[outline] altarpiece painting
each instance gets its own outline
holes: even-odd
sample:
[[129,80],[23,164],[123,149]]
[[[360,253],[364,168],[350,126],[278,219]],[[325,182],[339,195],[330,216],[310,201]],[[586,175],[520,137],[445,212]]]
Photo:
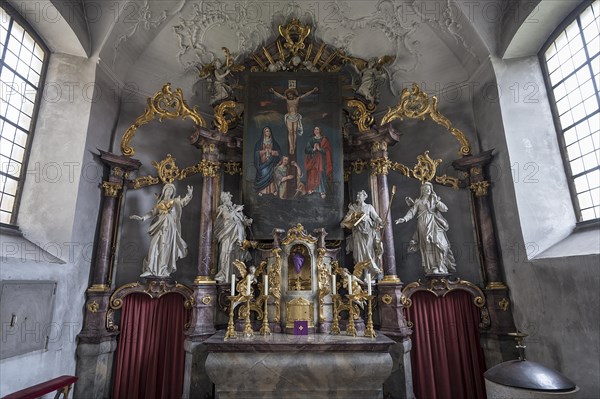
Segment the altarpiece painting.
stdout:
[[340,81],[338,73],[296,73],[292,75],[285,73],[254,73],[246,76],[246,91],[244,144],[243,155],[243,192],[246,211],[254,219],[253,232],[257,239],[268,239],[274,227],[290,227],[299,221],[310,231],[318,227],[327,228],[329,239],[342,239],[342,231],[338,224],[342,217],[343,199],[343,156],[341,122],[341,102]]

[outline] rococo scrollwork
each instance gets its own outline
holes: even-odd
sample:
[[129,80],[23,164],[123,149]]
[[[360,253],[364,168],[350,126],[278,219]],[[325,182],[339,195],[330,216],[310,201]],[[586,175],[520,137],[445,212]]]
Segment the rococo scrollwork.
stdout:
[[431,97],[421,90],[417,84],[413,84],[411,89],[406,88],[402,91],[400,100],[396,106],[388,109],[388,111],[380,121],[380,125],[384,125],[397,119],[404,120],[404,118],[424,120],[427,116],[437,123],[444,127],[459,141],[460,145],[459,154],[464,156],[470,154],[471,150],[470,143],[462,131],[452,125],[449,119],[442,115],[438,109],[438,100],[436,96]]
[[166,83],[161,90],[152,97],[147,99],[147,106],[143,115],[139,116],[123,135],[120,144],[122,154],[126,156],[133,156],[135,152],[130,143],[139,127],[148,123],[158,116],[159,120],[168,119],[184,119],[189,118],[199,127],[203,127],[207,125],[204,119],[195,108],[190,108],[184,99],[182,91],[179,87],[173,92],[171,88],[170,83]]

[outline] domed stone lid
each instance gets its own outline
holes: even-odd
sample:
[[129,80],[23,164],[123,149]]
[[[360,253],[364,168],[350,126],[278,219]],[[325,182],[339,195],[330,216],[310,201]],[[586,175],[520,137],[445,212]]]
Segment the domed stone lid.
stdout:
[[544,391],[554,391],[559,392],[570,391],[576,388],[575,383],[560,373],[533,361],[523,360],[512,360],[497,365],[491,368],[484,373],[484,377],[490,381],[503,385],[526,389]]
[[524,351],[525,347],[522,341],[528,334],[518,332],[507,334],[514,337],[517,342],[516,346],[519,351],[519,359],[501,363],[491,368],[484,373],[484,377],[488,380],[498,384],[519,388],[532,390],[562,392],[574,390],[577,387],[575,383],[560,373],[547,367],[535,362],[526,360]]

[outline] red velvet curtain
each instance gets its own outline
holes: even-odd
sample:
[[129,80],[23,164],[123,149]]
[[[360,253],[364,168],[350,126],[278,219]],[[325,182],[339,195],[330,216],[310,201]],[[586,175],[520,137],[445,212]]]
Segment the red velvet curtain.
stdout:
[[408,319],[414,323],[411,354],[414,392],[417,399],[453,399],[486,398],[483,374],[485,370],[483,353],[479,340],[478,324],[480,319],[479,310],[473,303],[473,297],[465,291],[455,290],[440,298],[428,292],[417,292],[411,296],[413,303],[408,310]]
[[124,298],[122,307],[121,328],[117,351],[117,362],[114,382],[113,399],[180,399],[183,391],[184,363],[185,358],[184,345],[184,330],[189,312],[184,307],[184,298],[178,294],[168,294],[154,300],[145,294],[133,294]]

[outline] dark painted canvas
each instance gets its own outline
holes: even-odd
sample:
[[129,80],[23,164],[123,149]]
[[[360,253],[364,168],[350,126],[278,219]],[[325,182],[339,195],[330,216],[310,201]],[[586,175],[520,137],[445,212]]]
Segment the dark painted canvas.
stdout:
[[287,229],[300,222],[310,234],[314,228],[323,227],[329,232],[328,239],[342,239],[342,231],[339,225],[342,217],[343,197],[343,156],[342,147],[340,82],[338,74],[324,73],[312,73],[300,74],[284,73],[253,73],[246,75],[246,90],[243,162],[243,192],[246,214],[254,219],[252,229],[256,239],[270,239],[273,228]]

